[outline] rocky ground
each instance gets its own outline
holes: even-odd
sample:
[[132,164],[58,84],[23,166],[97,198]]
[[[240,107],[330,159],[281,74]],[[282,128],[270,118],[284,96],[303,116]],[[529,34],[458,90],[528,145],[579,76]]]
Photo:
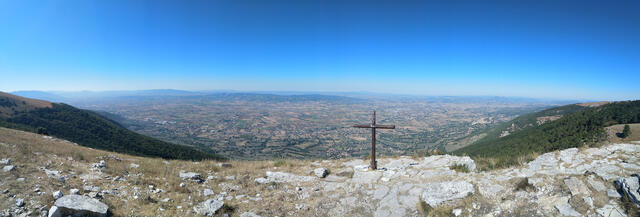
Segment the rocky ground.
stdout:
[[378,160],[379,171],[368,170],[368,161],[357,159],[336,160],[278,161],[185,162],[129,156],[85,148],[63,140],[24,132],[0,128],[0,203],[0,216],[59,216],[81,212],[86,214],[124,216],[304,216],[635,216],[634,210],[625,207],[637,207],[640,192],[638,177],[633,175],[640,173],[640,144],[614,144],[597,148],[569,149],[540,155],[533,161],[519,167],[489,171],[477,171],[474,161],[467,157],[440,155],[420,158],[414,157],[383,158]]

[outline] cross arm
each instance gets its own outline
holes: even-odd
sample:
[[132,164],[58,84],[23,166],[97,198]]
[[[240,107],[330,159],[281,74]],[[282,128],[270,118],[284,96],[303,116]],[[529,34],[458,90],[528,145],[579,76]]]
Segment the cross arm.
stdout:
[[358,128],[372,128],[372,126],[367,124],[366,125],[364,124],[360,125],[353,125],[353,127]]
[[373,127],[380,129],[395,129],[395,125],[376,125]]

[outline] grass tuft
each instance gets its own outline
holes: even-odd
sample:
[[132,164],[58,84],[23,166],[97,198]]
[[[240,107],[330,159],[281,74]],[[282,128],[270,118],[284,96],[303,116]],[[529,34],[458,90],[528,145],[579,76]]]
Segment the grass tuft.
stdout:
[[448,167],[452,170],[454,170],[458,172],[466,173],[470,172],[470,171],[467,165],[463,164],[455,164]]

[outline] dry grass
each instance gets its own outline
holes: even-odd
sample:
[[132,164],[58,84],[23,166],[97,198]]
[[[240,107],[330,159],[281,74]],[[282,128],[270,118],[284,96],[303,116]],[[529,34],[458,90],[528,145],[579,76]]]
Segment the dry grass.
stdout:
[[[294,212],[303,212],[296,209],[292,199],[298,197],[297,192],[283,191],[298,186],[308,189],[313,189],[312,183],[277,184],[273,186],[255,183],[254,179],[265,176],[265,171],[279,171],[292,173],[298,175],[307,175],[316,167],[311,165],[311,160],[255,161],[229,161],[233,167],[220,167],[217,161],[205,161],[197,162],[140,157],[103,151],[80,146],[73,143],[61,140],[46,138],[41,135],[3,128],[0,128],[0,158],[11,158],[11,163],[17,166],[16,170],[0,177],[0,190],[8,188],[20,198],[28,198],[27,207],[48,207],[54,202],[50,193],[61,189],[65,195],[73,188],[82,190],[84,185],[94,185],[108,191],[116,189],[117,195],[107,194],[100,200],[107,204],[114,216],[194,216],[192,207],[197,204],[210,198],[203,195],[204,189],[211,189],[218,195],[225,190],[230,196],[246,195],[243,199],[225,200],[224,212],[236,214],[249,211],[268,216],[287,216]],[[213,178],[200,184],[193,181],[187,181],[179,178],[180,171],[200,173],[203,179]],[[41,167],[62,172],[68,178],[64,184],[46,176]],[[0,210],[11,207],[15,200],[0,194]],[[104,159],[108,166],[100,171],[91,171],[89,164],[98,162]],[[241,187],[238,191],[229,189],[219,183],[227,183]],[[163,189],[163,193],[150,193],[149,185],[153,185],[155,189]],[[314,203],[321,203],[320,199],[309,199],[307,206],[314,207]],[[38,195],[31,190],[37,186],[46,194]],[[255,197],[259,193],[262,201],[249,201],[248,196]],[[124,177],[125,181],[111,181],[116,176]],[[20,177],[26,177],[26,182],[15,181]],[[171,198],[170,202],[161,202],[166,198]],[[130,167],[132,163],[140,166],[136,168]],[[224,179],[234,175],[234,180]],[[94,179],[82,180],[93,175]],[[331,165],[322,165],[331,170]],[[184,182],[187,186],[179,187]],[[321,194],[313,197],[322,198]]]

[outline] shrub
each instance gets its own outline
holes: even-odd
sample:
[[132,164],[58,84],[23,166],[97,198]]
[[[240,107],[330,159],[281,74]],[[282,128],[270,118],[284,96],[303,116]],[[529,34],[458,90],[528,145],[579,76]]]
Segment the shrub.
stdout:
[[626,138],[630,135],[631,131],[630,133],[630,127],[627,123],[627,125],[625,125],[623,130],[621,138],[622,136],[622,138]]
[[470,171],[467,165],[463,164],[455,164],[448,167],[452,170],[454,170],[458,172],[468,173]]

